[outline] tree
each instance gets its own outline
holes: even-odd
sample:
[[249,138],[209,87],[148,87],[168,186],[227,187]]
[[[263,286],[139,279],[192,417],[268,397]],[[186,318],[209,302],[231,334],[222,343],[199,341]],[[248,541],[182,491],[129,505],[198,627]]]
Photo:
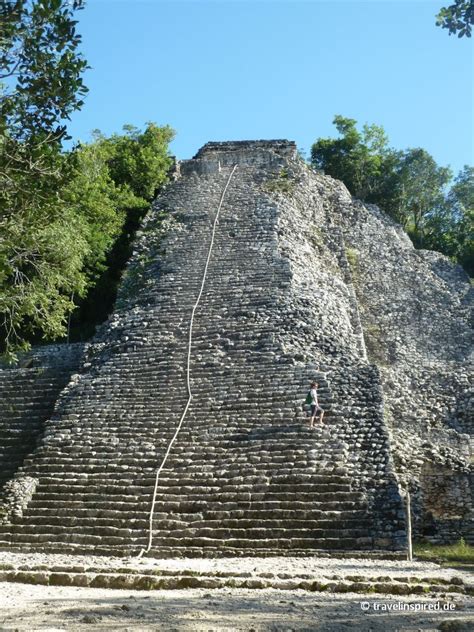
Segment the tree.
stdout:
[[470,275],[474,277],[474,168],[465,166],[463,170],[459,173],[452,187],[442,203],[427,217],[425,229],[425,247],[440,251],[461,264]]
[[455,252],[452,254],[464,267],[471,277],[474,277],[474,168],[466,165],[458,175],[448,197],[449,201],[455,210],[454,215],[454,239],[456,246]]
[[87,64],[77,49],[81,39],[75,30],[76,21],[72,19],[74,11],[83,9],[83,0],[75,0],[71,3],[66,0],[41,0],[34,2],[26,0],[4,0],[1,13],[3,36],[0,60],[3,70],[0,77],[5,83],[2,98],[2,109],[10,135],[19,140],[31,141],[37,137],[43,141],[48,134],[52,135],[52,140],[58,142],[66,135],[66,128],[62,121],[83,104],[82,98],[87,91],[81,76]]
[[64,205],[75,217],[79,218],[83,226],[84,236],[88,245],[88,251],[83,261],[83,270],[87,276],[88,286],[95,281],[104,270],[104,262],[106,254],[120,233],[125,220],[125,206],[133,205],[134,197],[129,191],[124,191],[117,187],[110,175],[108,164],[110,153],[103,143],[97,141],[90,144],[84,144],[75,148],[68,157],[71,163],[71,178],[61,192],[61,198]]
[[73,154],[75,167],[74,178],[64,192],[64,198],[77,215],[84,220],[87,230],[86,239],[90,250],[84,261],[84,271],[87,277],[87,292],[85,296],[78,295],[75,301],[77,308],[71,320],[71,338],[75,340],[87,339],[94,332],[95,326],[106,318],[113,307],[122,272],[131,253],[134,235],[157,192],[167,181],[172,162],[167,146],[175,134],[170,127],[148,123],[144,131],[130,125],[124,126],[124,134],[115,134],[107,138],[97,131],[92,142],[77,147]]
[[167,175],[172,163],[171,159],[168,153],[168,146],[174,136],[174,131],[168,126],[160,127],[150,121],[143,132],[130,124],[123,127],[124,134],[120,135],[115,134],[107,139],[103,139],[103,144],[108,148],[110,155],[108,162],[111,177],[117,185],[128,186],[135,196],[143,200],[146,208],[156,195],[157,190],[167,181]]
[[364,125],[361,133],[356,129],[357,121],[337,115],[333,121],[337,130],[342,137],[337,139],[320,139],[311,146],[311,162],[314,167],[322,170],[329,175],[343,180],[351,193],[358,198],[369,200],[379,186],[382,172],[386,170],[391,157],[388,145],[388,140],[383,128],[376,125]]
[[[399,154],[398,161],[383,187],[385,194],[380,196],[379,203],[389,214],[402,224],[418,247],[423,247],[424,243],[426,221],[435,210],[443,205],[445,195],[444,190],[452,175],[450,169],[438,166],[430,154],[421,148],[407,150]],[[391,184],[391,190],[387,191],[387,183]]]
[[83,293],[86,285],[81,270],[82,262],[88,251],[82,222],[60,204],[58,192],[68,179],[70,172],[69,160],[61,153],[63,139],[67,138],[65,122],[73,111],[81,107],[86,90],[81,77],[87,63],[77,49],[81,39],[75,29],[74,12],[83,7],[83,0],[50,0],[3,0],[1,7],[1,40],[0,63],[2,69],[0,99],[0,335],[3,351],[27,345],[26,333],[38,330],[51,338],[61,333],[65,316],[71,305],[70,296],[73,292]]
[[[0,10],[1,28],[0,60],[3,70],[0,98],[0,350],[12,356],[15,349],[27,347],[39,338],[56,339],[64,336],[69,314],[78,305],[88,307],[87,325],[90,331],[110,310],[120,272],[129,253],[132,236],[156,191],[166,181],[171,162],[167,146],[174,133],[170,128],[149,124],[143,133],[129,125],[124,134],[105,138],[99,135],[92,142],[65,153],[62,145],[67,136],[66,123],[72,112],[81,107],[86,90],[81,77],[87,65],[78,49],[81,39],[76,30],[75,11],[83,8],[84,0],[3,0]],[[100,288],[101,293],[92,300],[94,289]],[[84,324],[81,313],[77,320]]]
[[457,0],[447,7],[443,7],[438,14],[436,24],[449,30],[449,35],[458,33],[457,34],[460,39],[462,36],[471,37],[472,26],[474,23],[474,4],[472,0]]

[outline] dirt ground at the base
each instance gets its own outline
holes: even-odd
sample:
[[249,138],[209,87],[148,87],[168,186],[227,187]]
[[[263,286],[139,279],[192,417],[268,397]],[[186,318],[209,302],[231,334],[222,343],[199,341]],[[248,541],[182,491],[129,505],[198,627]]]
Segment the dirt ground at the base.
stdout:
[[[157,591],[150,592],[69,587],[52,587],[11,583],[0,583],[0,632],[8,632],[113,631],[147,632],[164,631],[168,632],[209,631],[216,632],[309,631],[342,632],[356,630],[379,632],[411,632],[443,629],[447,621],[459,623],[452,630],[474,630],[474,599],[463,596],[422,598],[348,594],[325,594],[302,591],[225,589],[208,590],[200,589]],[[419,610],[423,605],[437,607],[438,602],[440,610]]]

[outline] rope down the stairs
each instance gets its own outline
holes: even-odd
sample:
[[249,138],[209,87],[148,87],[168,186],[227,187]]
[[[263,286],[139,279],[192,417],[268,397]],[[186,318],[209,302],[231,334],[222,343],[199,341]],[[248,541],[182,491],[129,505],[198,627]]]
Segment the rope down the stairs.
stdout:
[[187,383],[188,399],[184,410],[175,432],[169,444],[160,466],[156,471],[155,478],[155,482],[149,517],[148,538],[148,544],[146,548],[141,550],[137,557],[139,558],[150,551],[152,546],[153,534],[153,518],[160,475],[164,467],[173,445],[177,438],[191,403],[193,396],[191,389],[190,374],[191,353],[193,333],[193,328],[195,313],[198,307],[201,297],[203,293],[213,248],[216,230],[220,213],[228,187],[238,165],[234,165],[232,170],[227,180],[221,196],[219,204],[213,224],[208,253],[199,294],[192,310],[189,328],[186,379]]

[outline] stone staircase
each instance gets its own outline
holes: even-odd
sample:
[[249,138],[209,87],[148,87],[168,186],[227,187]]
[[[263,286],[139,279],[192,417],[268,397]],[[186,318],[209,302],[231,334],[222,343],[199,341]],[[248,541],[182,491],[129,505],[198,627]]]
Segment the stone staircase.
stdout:
[[42,432],[45,420],[50,417],[59,394],[68,381],[71,374],[78,368],[83,345],[73,345],[52,345],[24,354],[17,365],[0,367],[0,490],[12,477],[21,465],[26,456],[35,448],[38,439]]
[[[279,248],[278,205],[261,188],[270,171],[277,173],[288,158],[265,148],[260,167],[254,153],[239,150],[239,166],[224,203],[205,291],[195,319],[191,367],[192,405],[160,478],[153,520],[153,557],[272,555],[306,555],[317,551],[400,550],[404,545],[404,517],[391,462],[378,371],[359,356],[357,335],[349,329],[339,339],[323,327],[307,343],[309,358],[300,359],[288,333],[293,331],[295,318],[314,323],[318,303],[307,303],[307,313],[301,314],[293,299],[293,270]],[[187,401],[185,373],[189,319],[200,285],[210,237],[210,226],[235,154],[223,152],[219,168],[212,152],[183,166],[183,176],[160,197],[145,223],[118,298],[118,308],[90,345],[80,373],[63,391],[38,447],[24,462],[16,477],[32,477],[39,482],[21,518],[12,516],[0,529],[0,547],[10,550],[135,555],[146,545],[154,478]],[[319,379],[321,404],[328,412],[325,426],[310,430],[301,410],[310,379]],[[169,210],[172,221],[167,229],[156,220],[163,208]]]

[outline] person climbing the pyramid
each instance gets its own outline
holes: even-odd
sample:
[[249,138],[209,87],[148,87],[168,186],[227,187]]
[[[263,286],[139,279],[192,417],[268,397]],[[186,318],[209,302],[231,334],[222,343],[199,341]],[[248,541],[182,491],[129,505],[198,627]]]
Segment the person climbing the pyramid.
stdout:
[[324,411],[319,404],[317,390],[319,385],[315,382],[312,382],[310,386],[310,391],[308,392],[307,401],[310,407],[310,422],[309,427],[314,429],[314,424],[317,414],[319,414],[319,423],[323,424]]

